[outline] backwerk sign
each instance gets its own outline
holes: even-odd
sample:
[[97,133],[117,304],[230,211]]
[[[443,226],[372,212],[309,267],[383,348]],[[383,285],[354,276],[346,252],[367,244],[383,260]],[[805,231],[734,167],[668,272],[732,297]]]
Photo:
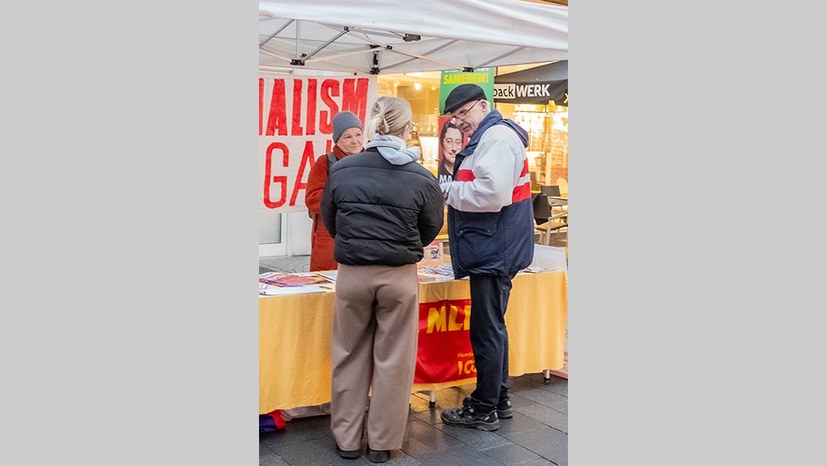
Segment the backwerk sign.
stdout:
[[494,95],[495,99],[504,100],[522,98],[538,98],[545,101],[552,100],[551,87],[552,83],[534,84],[494,84]]
[[496,76],[494,82],[494,102],[517,104],[539,104],[544,105],[552,101],[559,105],[568,105],[567,95],[568,91],[568,83],[567,61],[557,62],[502,75]]

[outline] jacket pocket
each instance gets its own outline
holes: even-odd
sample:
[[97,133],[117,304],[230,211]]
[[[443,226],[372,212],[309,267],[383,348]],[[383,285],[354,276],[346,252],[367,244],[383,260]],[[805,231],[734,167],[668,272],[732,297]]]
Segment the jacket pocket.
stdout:
[[495,267],[499,264],[502,252],[498,231],[498,217],[496,213],[474,213],[460,212],[457,220],[457,243],[456,252],[459,265],[464,269],[472,272],[481,268]]

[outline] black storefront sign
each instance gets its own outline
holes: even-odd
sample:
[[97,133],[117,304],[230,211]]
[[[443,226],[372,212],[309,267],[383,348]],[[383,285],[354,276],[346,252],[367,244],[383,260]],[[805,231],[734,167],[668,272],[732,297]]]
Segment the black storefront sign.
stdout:
[[511,73],[506,74],[495,77],[494,92],[494,102],[518,104],[547,104],[550,100],[559,105],[568,105],[567,98],[568,89],[567,66],[567,60]]

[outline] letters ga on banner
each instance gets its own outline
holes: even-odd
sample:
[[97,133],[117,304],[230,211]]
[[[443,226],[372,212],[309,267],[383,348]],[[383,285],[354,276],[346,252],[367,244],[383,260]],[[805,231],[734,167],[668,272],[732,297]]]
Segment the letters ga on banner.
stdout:
[[332,150],[332,118],[337,112],[347,110],[357,115],[364,125],[376,96],[377,88],[376,76],[302,76],[271,74],[259,74],[259,164],[263,207],[275,212],[306,211],[304,200],[309,173],[315,158]]
[[419,326],[417,356],[414,383],[437,383],[454,381],[475,377],[477,372],[470,342],[470,318],[471,302],[470,298],[455,300],[443,300],[419,304]]

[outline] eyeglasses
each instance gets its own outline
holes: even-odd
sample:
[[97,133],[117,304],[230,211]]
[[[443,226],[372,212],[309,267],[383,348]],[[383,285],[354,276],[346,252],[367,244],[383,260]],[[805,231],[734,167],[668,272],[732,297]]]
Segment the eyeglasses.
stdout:
[[482,100],[477,100],[472,106],[465,110],[461,111],[456,114],[452,116],[451,121],[453,123],[455,123],[459,120],[464,120],[470,110],[471,110]]

